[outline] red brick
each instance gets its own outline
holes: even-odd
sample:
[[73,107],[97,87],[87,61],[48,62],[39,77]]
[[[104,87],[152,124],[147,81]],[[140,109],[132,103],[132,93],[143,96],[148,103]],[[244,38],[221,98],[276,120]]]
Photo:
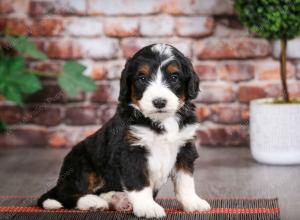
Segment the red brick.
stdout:
[[101,36],[103,33],[103,23],[101,19],[95,18],[81,18],[75,17],[77,18],[71,18],[67,21],[66,30],[67,34],[71,35],[72,36],[81,36],[90,37]]
[[209,17],[181,17],[176,19],[176,31],[177,35],[184,37],[201,37],[211,35],[213,30],[214,25],[214,21],[213,18]]
[[215,23],[216,24],[214,30],[214,36],[219,37],[225,38],[242,37],[249,37],[254,35],[252,34],[251,34],[238,18],[234,16],[229,16],[231,17],[220,17],[216,18]]
[[73,127],[65,126],[64,128],[60,128],[51,130],[47,136],[47,141],[49,146],[55,148],[72,147],[79,143],[79,142],[83,140],[88,136],[92,134],[100,128],[97,126],[81,126]]
[[217,104],[219,105],[214,105],[211,107],[212,113],[212,117],[211,117],[213,121],[219,123],[232,124],[241,122],[243,120],[242,113],[243,108],[241,106],[237,105],[231,105]]
[[30,95],[26,98],[26,102],[33,103],[42,103],[46,104],[55,103],[64,103],[68,101],[83,101],[85,97],[84,93],[80,92],[76,97],[72,98],[67,96],[62,90],[59,86],[55,85],[43,85],[43,89],[31,95]]
[[247,106],[243,108],[242,113],[242,120],[243,118],[242,124],[248,123],[249,125],[249,107]]
[[251,83],[253,84],[241,84],[239,90],[239,101],[242,102],[248,102],[252,100],[261,98],[270,97],[277,97],[280,95],[281,91],[279,84],[269,83],[261,84],[255,84]]
[[20,147],[46,147],[47,145],[47,137],[46,139],[47,133],[47,129],[42,127],[24,126],[22,127],[9,129],[5,134],[1,134],[0,137],[0,144],[1,146]]
[[267,95],[266,91],[261,86],[251,85],[241,85],[239,91],[239,101],[242,102],[248,102],[255,99],[262,98],[266,97]]
[[43,88],[39,91],[33,94],[28,96],[26,100],[27,102],[31,102],[56,103],[60,103],[65,101],[65,93],[56,85],[43,85]]
[[249,144],[249,140],[248,133],[245,127],[243,126],[213,126],[205,128],[199,130],[198,135],[200,139],[200,143],[201,145],[212,146],[245,146]]
[[118,56],[118,47],[119,49],[118,41],[115,39],[104,38],[100,38],[98,39],[81,39],[79,42],[81,50],[83,57],[87,58],[104,59],[109,59],[114,58]]
[[103,83],[98,86],[96,90],[93,94],[91,100],[94,102],[100,103],[117,102],[118,97],[119,93],[118,89],[119,87],[119,83],[117,80],[116,82],[110,83]]
[[[83,136],[83,138],[80,138],[82,139],[84,139],[89,136],[93,134],[98,130],[99,130],[99,127],[97,126],[93,126],[95,127],[88,127],[84,129],[82,134]],[[79,142],[80,140],[79,138]]]
[[24,111],[21,107],[15,106],[9,106],[1,105],[0,108],[0,116],[1,120],[5,121],[5,123],[10,124],[17,124],[21,122],[22,120],[23,115]]
[[181,14],[190,15],[222,15],[226,14],[229,15],[233,14],[233,5],[232,1],[226,0],[210,0],[209,2],[206,0],[164,0],[164,2],[163,11],[174,15],[183,15]]
[[50,58],[60,58],[65,59],[80,58],[82,57],[87,58],[104,59],[108,59],[115,58],[118,54],[118,43],[116,39],[103,39],[92,39],[70,40],[56,40],[50,42],[48,48],[47,53]]
[[39,50],[43,52],[45,52],[45,48],[46,44],[43,40],[39,39],[30,39],[36,46],[38,50]]
[[263,39],[243,38],[231,38],[226,39],[218,38],[211,38],[209,39],[201,40],[196,44],[195,53],[199,59],[213,59],[236,58],[240,59],[247,58],[264,57],[270,54],[271,49],[268,41]]
[[[255,74],[256,72],[257,79],[262,80],[280,80],[280,65],[279,61],[267,60],[259,62],[257,62],[255,64],[256,69]],[[289,61],[287,64],[287,78],[291,78],[294,77],[295,73],[295,68]]]
[[209,62],[211,63],[199,63],[194,65],[194,69],[199,77],[200,80],[215,80],[217,79],[216,68],[216,63]]
[[55,1],[54,6],[55,13],[66,15],[86,15],[87,7],[86,3],[85,1],[71,0],[58,0],[60,1]]
[[292,82],[288,84],[289,92],[289,93],[292,99],[293,98],[300,98],[300,82],[298,81],[294,82]]
[[60,132],[51,132],[48,136],[48,144],[50,147],[57,148],[61,148],[66,147],[72,144],[70,142],[68,139],[68,134],[67,134],[64,132],[58,131]]
[[129,39],[124,39],[121,41],[121,45],[123,53],[126,58],[129,58],[133,56],[139,49],[143,47],[142,43],[136,39],[134,38],[127,38]]
[[104,64],[91,62],[87,60],[86,61],[82,61],[82,63],[86,66],[86,70],[85,70],[84,74],[90,77],[95,80],[102,80],[106,79],[107,71]]
[[140,25],[140,29],[141,35],[146,36],[169,36],[173,35],[175,27],[175,23],[172,17],[168,16],[156,16],[154,17],[145,17],[141,18]]
[[61,34],[64,28],[64,24],[62,19],[54,18],[44,18],[46,19],[34,20],[31,26],[31,34],[34,36],[56,36]]
[[54,126],[60,124],[62,121],[62,115],[61,108],[48,106],[45,104],[39,104],[35,105],[29,106],[26,109],[26,114],[23,118],[23,123],[32,123],[40,125],[49,126]]
[[125,66],[126,60],[113,60],[115,61],[110,61],[102,64],[107,67],[107,78],[110,79],[120,79],[122,70]]
[[139,27],[138,20],[135,18],[108,18],[110,19],[106,19],[104,29],[104,31],[107,36],[114,37],[123,37],[138,36],[139,34]]
[[81,106],[67,107],[65,115],[65,123],[69,125],[83,125],[96,124],[97,122],[97,107],[93,105],[89,105],[91,106]]
[[13,4],[11,3],[14,3],[10,0],[1,0],[0,3],[0,13],[5,14],[3,13],[8,13],[13,11]]
[[187,57],[190,59],[192,58],[192,54],[191,49],[192,45],[192,41],[188,40],[169,40],[168,42],[168,40],[164,43],[168,43],[172,45],[180,51]]
[[35,0],[31,0],[29,3],[29,15],[32,16],[38,17],[49,13],[53,13],[54,11],[54,2],[47,1]]
[[235,101],[236,97],[235,91],[231,85],[223,83],[203,83],[200,87],[200,92],[197,98],[197,101],[205,103],[225,102],[231,102]]
[[30,64],[30,68],[37,71],[44,72],[50,72],[55,74],[55,73],[59,74],[63,69],[62,64],[58,63],[59,62],[54,62],[46,60],[47,61],[42,60],[44,61],[37,61]]
[[52,1],[35,0],[31,0],[29,4],[29,13],[31,16],[38,17],[47,14],[52,14],[73,15],[85,15],[86,13],[86,5],[85,1],[66,0]]
[[199,106],[196,106],[195,114],[196,114],[198,122],[202,122],[210,118],[211,114],[210,108],[206,106],[202,106],[198,105]]
[[112,118],[116,111],[117,106],[116,102],[115,104],[101,105],[99,109],[98,110],[98,117],[100,121],[100,124],[104,124],[109,120]]
[[51,58],[71,59],[79,58],[82,57],[82,54],[80,45],[77,41],[73,40],[53,40],[51,41],[50,41],[48,46],[47,53],[48,57]]
[[17,18],[12,17],[8,18],[0,18],[0,31],[8,30],[11,35],[22,35],[43,36],[54,36],[58,35],[62,32],[63,28],[63,21],[62,19],[52,18],[48,18],[35,20],[31,21],[24,18]]
[[27,20],[19,18],[12,18],[14,17],[6,18],[2,17],[1,19],[0,17],[0,32],[4,32],[5,31],[9,33],[11,35],[26,35],[30,34],[31,31],[30,26]]
[[105,1],[91,0],[87,0],[87,10],[88,14],[93,15],[139,15],[154,14],[159,12],[161,8],[161,1],[159,0],[132,0],[129,2],[125,0]]
[[1,33],[5,30],[6,24],[7,19],[4,17],[0,17],[0,33]]
[[229,81],[233,81],[236,82],[249,80],[254,78],[254,65],[253,65],[249,63],[233,62],[235,63],[222,63],[218,65],[217,71],[220,78],[220,79]]

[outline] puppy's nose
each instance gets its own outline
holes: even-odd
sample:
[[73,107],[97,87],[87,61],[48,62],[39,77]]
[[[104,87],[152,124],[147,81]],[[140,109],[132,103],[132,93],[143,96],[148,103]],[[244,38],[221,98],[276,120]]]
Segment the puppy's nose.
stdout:
[[159,109],[164,108],[166,106],[167,100],[162,98],[157,98],[152,101],[152,102],[154,106],[155,107]]

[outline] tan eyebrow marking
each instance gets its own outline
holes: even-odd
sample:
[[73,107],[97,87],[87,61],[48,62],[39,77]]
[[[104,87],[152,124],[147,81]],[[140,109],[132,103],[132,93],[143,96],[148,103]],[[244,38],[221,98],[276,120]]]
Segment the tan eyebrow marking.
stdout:
[[139,66],[138,71],[145,75],[149,75],[150,73],[150,66],[147,64],[143,64]]
[[167,72],[170,74],[172,74],[179,71],[179,69],[178,65],[173,63],[174,64],[169,64],[167,67]]

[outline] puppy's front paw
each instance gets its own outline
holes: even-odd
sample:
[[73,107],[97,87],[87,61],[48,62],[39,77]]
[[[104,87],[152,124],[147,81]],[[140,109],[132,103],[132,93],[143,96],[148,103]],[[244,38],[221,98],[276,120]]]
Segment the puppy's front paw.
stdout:
[[108,209],[108,205],[107,201],[106,201],[98,196],[96,195],[88,194],[84,196],[79,198],[79,199],[77,202],[77,209],[84,210],[89,210],[102,209],[100,210]]
[[145,202],[142,204],[135,204],[137,205],[133,206],[133,210],[134,214],[138,217],[155,218],[159,218],[167,216],[163,208],[158,204],[154,201],[150,201],[152,202]]
[[196,195],[184,201],[182,201],[182,203],[184,210],[189,212],[198,211],[207,211],[211,209],[211,208],[208,202],[202,199]]

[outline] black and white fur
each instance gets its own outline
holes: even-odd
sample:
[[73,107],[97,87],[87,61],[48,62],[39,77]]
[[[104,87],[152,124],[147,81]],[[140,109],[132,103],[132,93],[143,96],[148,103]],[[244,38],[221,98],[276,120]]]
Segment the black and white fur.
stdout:
[[46,209],[75,208],[83,210],[108,208],[111,197],[115,192],[125,191],[132,206],[134,214],[139,217],[162,217],[166,215],[164,210],[154,199],[159,189],[166,183],[167,179],[171,177],[174,184],[176,197],[186,211],[201,211],[210,209],[209,204],[198,196],[195,191],[193,175],[193,162],[198,156],[193,142],[197,126],[196,119],[193,112],[194,106],[190,101],[198,95],[199,80],[193,69],[191,62],[180,52],[175,48],[166,44],[155,44],[143,48],[127,61],[121,77],[119,103],[115,115],[98,131],[75,146],[65,158],[57,185],[39,199],[38,205]]

